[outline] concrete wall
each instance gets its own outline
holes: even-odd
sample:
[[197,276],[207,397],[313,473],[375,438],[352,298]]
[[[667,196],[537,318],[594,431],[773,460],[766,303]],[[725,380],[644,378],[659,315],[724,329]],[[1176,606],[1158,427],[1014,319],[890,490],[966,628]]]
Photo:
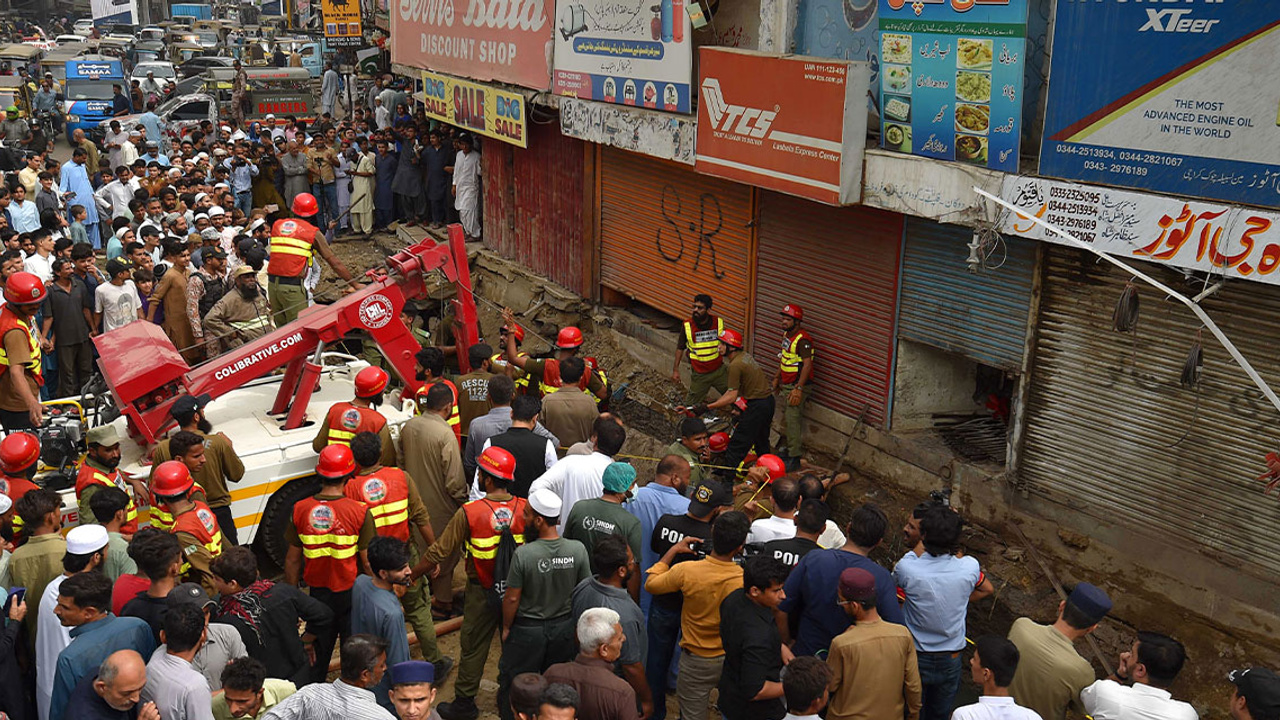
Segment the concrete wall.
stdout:
[[925,429],[934,426],[933,413],[969,413],[981,411],[981,406],[973,401],[977,364],[965,357],[913,341],[899,339],[896,360],[891,426],[897,432]]

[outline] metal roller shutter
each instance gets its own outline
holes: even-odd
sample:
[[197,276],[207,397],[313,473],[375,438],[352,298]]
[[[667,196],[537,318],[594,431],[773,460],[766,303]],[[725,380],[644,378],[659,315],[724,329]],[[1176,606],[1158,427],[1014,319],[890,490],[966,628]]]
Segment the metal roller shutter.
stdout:
[[866,422],[883,426],[888,412],[894,352],[894,334],[903,215],[861,207],[836,208],[773,192],[762,192],[754,332],[754,353],[759,363],[770,372],[776,370],[782,338],[779,310],[787,303],[799,303],[805,310],[804,327],[811,333],[817,352],[815,360],[813,402],[853,417],[865,416]]
[[966,264],[974,229],[937,223],[919,218],[907,218],[906,239],[902,265],[902,292],[899,315],[899,336],[953,352],[994,367],[1017,371],[1021,369],[1026,344],[1036,262],[1036,243],[1010,236],[1005,239],[1006,252],[990,260],[994,263],[1004,262],[999,267],[972,273]]
[[529,128],[529,148],[523,149],[495,140],[486,141],[482,153],[484,204],[483,242],[492,250],[522,264],[581,295],[591,296],[584,280],[584,221],[583,216],[585,143],[560,134],[558,123],[530,123]]
[[695,173],[692,169],[670,162],[607,147],[602,149],[600,172],[600,283],[680,319],[688,315],[693,295],[706,292],[714,298],[714,310],[734,330],[747,327],[751,265],[754,254],[751,187]]
[[[1280,506],[1263,496],[1257,476],[1264,467],[1264,454],[1274,448],[1277,413],[1208,332],[1204,332],[1204,368],[1199,393],[1179,385],[1180,370],[1201,325],[1187,309],[1139,282],[1141,303],[1136,336],[1112,331],[1112,311],[1128,278],[1122,271],[1080,250],[1048,247],[1020,479],[1029,492],[1078,511],[1147,534],[1166,545],[1178,545],[1271,581],[1280,570]],[[1280,336],[1280,287],[1234,280],[1201,304],[1272,387],[1280,386],[1280,366],[1275,355],[1275,339]],[[1144,262],[1144,270],[1173,288],[1189,288],[1182,275]]]

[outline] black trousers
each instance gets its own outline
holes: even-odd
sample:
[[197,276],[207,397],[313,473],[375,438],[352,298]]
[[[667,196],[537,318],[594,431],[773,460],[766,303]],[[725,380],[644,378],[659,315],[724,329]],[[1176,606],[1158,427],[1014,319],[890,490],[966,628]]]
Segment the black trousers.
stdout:
[[352,590],[338,592],[324,588],[311,586],[309,590],[311,596],[328,606],[334,613],[334,622],[322,633],[318,633],[315,641],[316,661],[312,668],[312,682],[322,683],[326,681],[329,666],[335,646],[339,637],[344,640],[351,635]]
[[0,409],[0,424],[6,432],[11,432],[23,430],[34,430],[36,427],[31,424],[29,412],[25,411],[10,411]]
[[[772,394],[766,397],[747,401],[745,410],[741,413],[725,453],[719,463],[727,468],[737,468],[748,454],[753,451],[758,455],[770,452],[769,436],[775,409],[775,399]],[[732,483],[736,471],[729,469],[723,469],[716,472],[727,482]]]
[[239,545],[237,530],[234,522],[234,518],[230,506],[223,506],[210,508],[215,516],[222,534],[224,541],[230,545]]

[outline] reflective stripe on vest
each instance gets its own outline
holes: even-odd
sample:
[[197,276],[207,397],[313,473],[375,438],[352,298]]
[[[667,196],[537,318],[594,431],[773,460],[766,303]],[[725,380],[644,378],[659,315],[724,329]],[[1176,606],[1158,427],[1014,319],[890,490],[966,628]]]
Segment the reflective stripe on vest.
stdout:
[[524,519],[523,512],[526,500],[514,497],[504,501],[497,501],[484,498],[464,504],[463,509],[468,522],[468,533],[466,549],[479,582],[485,589],[494,585],[494,561],[503,528],[509,527],[517,545],[523,544]]
[[[31,361],[25,369],[36,379],[37,385],[43,386],[44,382],[42,374],[42,354],[39,339],[33,324],[29,324],[18,316],[7,305],[0,309],[0,339],[11,330],[20,329],[27,335],[29,351]],[[2,342],[0,342],[0,377],[9,370],[9,361]]]
[[386,424],[385,418],[375,410],[358,407],[349,402],[341,402],[331,407],[326,418],[326,423],[329,428],[327,435],[327,443],[348,446],[357,434],[365,431],[379,433]]
[[298,239],[287,237],[270,237],[270,252],[299,256],[309,260],[312,256],[312,244]]
[[375,506],[370,508],[370,514],[372,515],[375,526],[379,528],[394,525],[408,520],[408,499]]
[[376,533],[381,536],[394,537],[406,542],[410,540],[409,520],[409,481],[407,475],[397,468],[383,467],[371,473],[355,476],[348,481],[344,489],[345,496],[366,506],[373,521]]
[[695,330],[692,320],[685,320],[684,325],[687,353],[693,370],[700,373],[711,372],[719,368],[723,361],[719,351],[719,335],[724,331],[724,321],[716,316],[714,329],[700,330]]
[[78,473],[75,487],[78,500],[89,485],[98,485],[118,489],[128,494],[129,500],[126,510],[126,521],[121,527],[121,532],[127,535],[135,533],[137,529],[137,508],[132,494],[119,475],[119,470],[113,471],[112,475],[108,475],[93,467],[85,462]]
[[308,585],[341,592],[351,588],[358,573],[357,556],[360,531],[368,512],[367,505],[345,496],[321,499],[314,496],[298,503],[293,508],[292,519],[306,560],[303,576]]
[[783,343],[783,351],[779,354],[780,362],[780,374],[784,376],[793,376],[800,371],[803,361],[796,351],[799,343],[802,339],[807,339],[807,334],[801,329],[794,338],[789,339],[784,336]]
[[331,557],[341,559],[352,557],[357,553],[357,547],[358,535],[319,534],[299,534],[299,538],[303,545],[303,553],[305,558]]
[[[211,558],[218,558],[222,552],[222,532],[212,511],[208,506],[200,502],[196,502],[194,508],[183,513],[176,518],[170,532],[175,535],[180,532],[189,533],[209,552]],[[192,569],[184,553],[181,571],[184,575]]]

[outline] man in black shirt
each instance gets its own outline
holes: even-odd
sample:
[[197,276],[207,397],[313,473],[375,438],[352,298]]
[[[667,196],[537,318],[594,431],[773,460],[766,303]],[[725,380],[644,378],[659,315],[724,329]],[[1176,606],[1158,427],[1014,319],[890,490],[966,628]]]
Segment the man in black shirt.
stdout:
[[[657,719],[665,718],[669,674],[681,626],[682,595],[677,592],[654,595],[647,620],[648,652],[646,660],[646,676],[654,700],[654,711],[651,717]],[[685,515],[667,514],[658,519],[649,542],[657,557],[663,557],[670,548],[679,543],[686,537],[710,538],[712,525],[717,515],[733,508],[733,495],[722,483],[712,482],[697,487]],[[705,551],[694,554],[677,554],[671,565],[704,557]]]
[[127,552],[138,567],[140,573],[151,581],[151,586],[126,602],[122,608],[121,616],[141,618],[149,624],[158,644],[162,642],[160,636],[168,606],[168,593],[180,583],[183,556],[181,544],[176,536],[151,527],[143,527],[134,535]]
[[774,612],[784,597],[783,585],[789,570],[782,562],[766,556],[754,556],[743,564],[743,588],[736,590],[720,604],[721,638],[725,652],[725,660],[719,684],[720,695],[719,708],[725,720],[780,720],[786,715],[781,678],[783,664],[781,635],[774,620]]
[[803,556],[812,550],[820,549],[817,540],[824,530],[829,513],[825,503],[816,499],[807,499],[802,502],[795,516],[796,533],[794,537],[769,541],[763,545],[763,555],[783,562],[790,569],[795,567]]
[[[511,401],[511,420],[509,429],[489,438],[488,444],[509,451],[516,460],[515,479],[510,488],[511,495],[527,499],[532,482],[545,473],[551,463],[555,462],[555,444],[549,442],[546,436],[535,433],[541,408],[541,401],[536,397],[529,395],[518,395]],[[467,478],[469,484],[473,478]]]
[[127,649],[118,651],[108,656],[95,674],[84,678],[77,684],[68,701],[64,716],[78,720],[159,720],[159,713],[154,701],[139,705],[140,692],[146,683],[146,666],[142,658],[136,651]]

